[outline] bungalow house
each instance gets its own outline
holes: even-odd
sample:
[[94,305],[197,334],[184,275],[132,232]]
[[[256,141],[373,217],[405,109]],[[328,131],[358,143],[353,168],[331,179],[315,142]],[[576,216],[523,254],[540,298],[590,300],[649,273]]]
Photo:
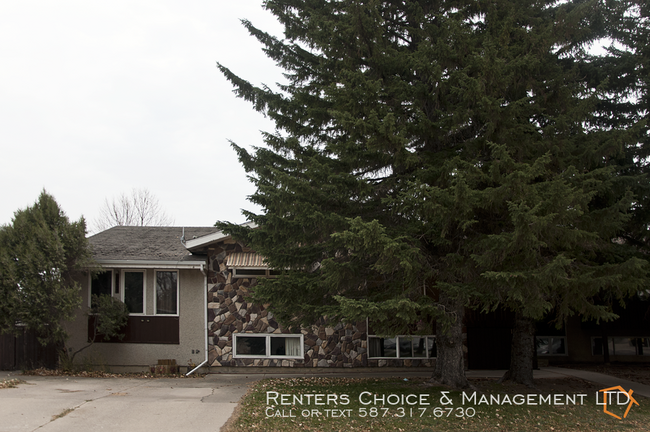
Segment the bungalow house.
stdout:
[[[131,312],[123,339],[96,343],[81,354],[117,370],[142,370],[164,359],[172,359],[187,372],[199,367],[381,367],[386,366],[429,367],[435,364],[436,348],[434,335],[385,338],[374,335],[367,323],[327,325],[322,321],[296,332],[290,332],[278,323],[266,306],[247,303],[247,295],[260,278],[275,275],[254,251],[213,227],[186,228],[174,227],[114,227],[89,238],[96,260],[104,270],[96,278],[86,277],[82,281],[83,308],[69,327],[69,346],[73,351],[87,344],[93,317],[87,315],[92,294],[108,294],[123,300]],[[556,362],[581,361],[603,362],[603,341],[607,339],[611,361],[646,361],[650,352],[650,327],[644,315],[636,311],[635,319],[617,326],[612,325],[603,332],[602,326],[581,323],[578,318],[561,330],[539,325],[536,355]],[[506,314],[485,316],[470,313],[466,321],[467,339],[467,363],[470,368],[505,368],[509,359],[510,320]]]
[[109,294],[123,301],[131,311],[123,340],[98,341],[80,355],[118,370],[142,370],[164,359],[172,359],[189,372],[198,366],[220,367],[245,366],[318,367],[406,366],[432,366],[435,355],[435,340],[433,336],[380,338],[368,333],[366,323],[328,326],[321,322],[293,334],[279,324],[265,306],[246,303],[246,296],[259,277],[272,277],[273,273],[255,252],[213,227],[190,228],[170,227],[114,227],[89,238],[95,259],[104,271],[94,278],[88,275],[82,280],[82,309],[69,327],[69,349],[73,351],[87,344],[91,331],[93,317],[87,315],[92,294]]
[[[104,364],[116,369],[140,370],[157,363],[157,359],[176,359],[182,366],[202,362],[205,350],[205,311],[208,272],[206,257],[191,254],[181,242],[182,228],[154,227],[115,227],[89,237],[95,260],[100,264],[103,271],[93,279],[89,273],[81,281],[82,308],[68,328],[70,338],[67,345],[72,352],[87,345],[92,329],[93,316],[87,316],[92,294],[108,294],[120,299],[128,306],[130,313],[123,340],[106,342],[100,341],[78,355],[89,358],[90,362]],[[189,228],[184,231],[190,237],[207,235],[215,232],[215,228]]]

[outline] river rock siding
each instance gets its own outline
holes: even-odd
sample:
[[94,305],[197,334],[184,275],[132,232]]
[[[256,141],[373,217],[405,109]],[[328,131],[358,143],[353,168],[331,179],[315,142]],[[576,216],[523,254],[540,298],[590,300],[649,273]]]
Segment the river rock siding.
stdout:
[[209,250],[208,297],[208,343],[209,365],[213,367],[227,366],[310,367],[336,367],[431,366],[433,362],[420,360],[367,359],[367,330],[365,321],[355,325],[338,323],[334,326],[327,326],[323,320],[301,331],[304,336],[304,359],[233,359],[233,333],[291,333],[274,319],[273,314],[267,309],[268,305],[257,305],[249,303],[246,298],[256,283],[256,279],[234,278],[225,263],[228,255],[238,252],[250,252],[251,250],[231,240],[227,240]]

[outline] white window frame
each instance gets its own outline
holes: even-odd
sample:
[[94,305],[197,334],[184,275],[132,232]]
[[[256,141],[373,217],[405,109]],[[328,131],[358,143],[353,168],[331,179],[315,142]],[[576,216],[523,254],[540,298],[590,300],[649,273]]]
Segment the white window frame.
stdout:
[[[249,279],[254,278],[269,277],[273,277],[278,276],[270,273],[274,271],[268,268],[252,267],[232,267],[232,278],[247,278]],[[263,270],[264,274],[247,274],[246,272],[251,270],[258,271],[262,272]]]
[[[179,290],[180,282],[180,272],[177,270],[164,270],[154,270],[154,280],[153,295],[154,309],[153,311],[154,315],[163,316],[179,316],[180,302],[180,288]],[[176,272],[176,312],[172,314],[163,314],[157,312],[157,274],[160,272]]]
[[[436,337],[435,335],[398,335],[393,337],[396,341],[396,357],[389,357],[371,356],[370,349],[370,339],[374,338],[383,339],[388,338],[374,335],[367,335],[367,347],[368,359],[389,359],[393,360],[400,359],[419,360],[434,359],[438,357],[430,357],[429,353],[431,349],[429,346],[429,337],[435,341]],[[426,350],[426,356],[417,357],[413,357],[411,352],[411,356],[402,356],[400,351],[400,347],[399,338],[425,338],[426,342],[425,352]]]
[[[535,354],[539,357],[554,356],[568,356],[568,349],[567,340],[566,336],[547,336],[541,335],[539,336],[535,336],[535,339],[548,339],[550,340],[549,344],[552,348],[554,342],[552,341],[560,339],[564,340],[564,353],[553,353],[541,354],[539,353]],[[537,351],[537,346],[535,346],[535,351]]]
[[131,316],[143,316],[147,315],[146,298],[147,277],[147,273],[146,269],[122,269],[120,277],[120,300],[125,304],[125,284],[126,280],[125,273],[143,273],[143,285],[142,289],[143,305],[143,313],[130,313]]
[[[110,293],[111,297],[115,295],[115,271],[112,269],[108,269],[99,273],[103,273],[110,272],[111,274]],[[88,278],[89,276],[88,283],[88,307],[92,307],[91,303],[92,299],[92,285],[93,277],[91,273],[89,273]]]
[[[273,333],[269,334],[253,333],[233,333],[233,358],[280,359],[304,359],[304,334],[285,334],[281,333],[277,334]],[[292,356],[286,355],[282,356],[278,355],[268,355],[271,351],[271,339],[280,337],[285,338],[300,338],[300,348],[301,354],[298,356]],[[266,352],[268,354],[264,356],[260,355],[253,355],[237,354],[237,339],[240,337],[257,337],[266,339]]]

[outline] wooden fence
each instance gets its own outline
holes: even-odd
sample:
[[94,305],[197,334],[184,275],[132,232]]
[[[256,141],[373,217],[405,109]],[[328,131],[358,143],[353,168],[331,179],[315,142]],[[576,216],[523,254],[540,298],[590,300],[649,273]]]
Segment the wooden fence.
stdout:
[[43,347],[38,341],[35,334],[24,327],[17,327],[18,335],[8,334],[4,334],[0,335],[0,370],[19,370],[32,369],[40,367],[52,368],[56,368],[57,364],[57,353],[56,346],[52,344]]

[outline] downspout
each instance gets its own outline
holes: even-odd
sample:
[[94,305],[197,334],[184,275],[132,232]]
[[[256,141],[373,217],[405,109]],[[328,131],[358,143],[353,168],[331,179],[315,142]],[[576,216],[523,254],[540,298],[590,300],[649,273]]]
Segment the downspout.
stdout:
[[204,325],[205,345],[204,343],[205,360],[185,375],[188,376],[200,368],[208,362],[208,333],[207,310],[207,285],[208,287],[207,278],[207,272],[202,263],[200,269],[204,276],[204,310],[203,308],[204,316]]

